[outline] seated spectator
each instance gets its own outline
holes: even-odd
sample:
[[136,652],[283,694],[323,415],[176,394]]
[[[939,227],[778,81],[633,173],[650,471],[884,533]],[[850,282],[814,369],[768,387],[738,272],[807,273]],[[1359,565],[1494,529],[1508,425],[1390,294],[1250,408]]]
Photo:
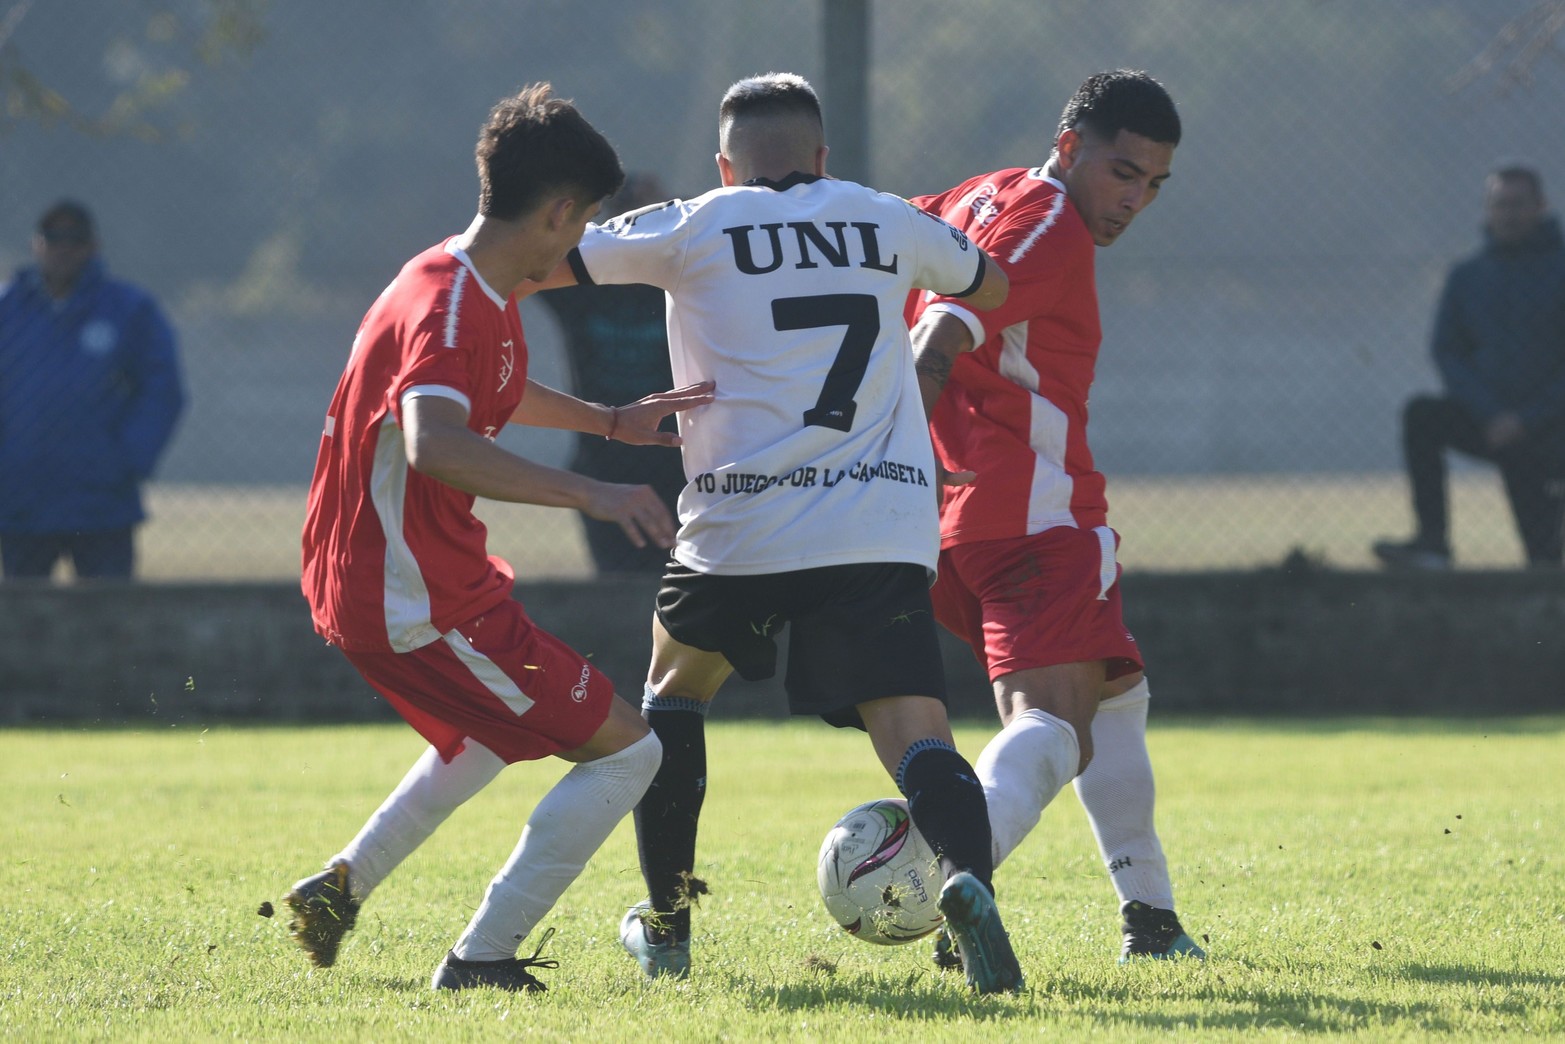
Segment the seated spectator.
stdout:
[[62,200],[43,213],[32,243],[37,265],[23,268],[0,292],[0,571],[6,579],[48,579],[61,557],[71,560],[77,578],[129,578],[134,570],[133,528],[145,518],[140,491],[171,437],[184,400],[173,332],[152,297],[140,288],[109,278],[99,257],[93,219],[82,204]]
[[1485,203],[1486,242],[1481,252],[1455,265],[1448,277],[1437,312],[1432,350],[1446,389],[1443,396],[1416,396],[1407,404],[1403,417],[1403,443],[1417,529],[1411,541],[1377,541],[1373,552],[1389,568],[1443,569],[1451,566],[1445,450],[1452,449],[1497,464],[1530,566],[1560,567],[1562,556],[1562,525],[1565,521],[1565,246],[1557,219],[1548,213],[1540,178],[1533,169],[1511,165],[1495,171],[1487,180]]

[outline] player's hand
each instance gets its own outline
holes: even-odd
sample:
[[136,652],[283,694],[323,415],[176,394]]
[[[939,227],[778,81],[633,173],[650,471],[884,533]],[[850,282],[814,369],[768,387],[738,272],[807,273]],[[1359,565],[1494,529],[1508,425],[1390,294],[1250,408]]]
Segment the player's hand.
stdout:
[[1520,440],[1524,433],[1524,427],[1520,417],[1513,412],[1507,411],[1499,414],[1489,421],[1485,429],[1486,442],[1491,450],[1500,450]]
[[970,484],[976,477],[976,473],[970,470],[954,471],[947,470],[942,462],[937,458],[935,464],[937,480],[935,484],[935,494],[937,507],[943,505],[945,488]]
[[672,548],[677,527],[671,512],[650,486],[599,482],[595,484],[582,511],[594,519],[618,524],[635,547],[642,548],[650,543],[663,548]]
[[939,486],[957,486],[969,484],[976,478],[976,472],[968,470],[956,471],[949,471],[937,460],[936,467],[939,477]]
[[618,407],[613,430],[608,438],[631,445],[680,446],[682,441],[677,434],[659,430],[659,424],[670,414],[710,404],[715,396],[715,382],[708,381],[702,383],[652,394],[627,405]]

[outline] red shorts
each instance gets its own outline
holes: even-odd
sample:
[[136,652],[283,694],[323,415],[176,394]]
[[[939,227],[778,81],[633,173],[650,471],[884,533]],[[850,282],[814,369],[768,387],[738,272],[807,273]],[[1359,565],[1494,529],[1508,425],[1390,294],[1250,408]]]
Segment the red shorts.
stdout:
[[509,599],[488,612],[462,624],[434,642],[408,653],[345,651],[359,672],[447,762],[460,751],[469,736],[509,763],[538,759],[582,746],[605,722],[614,693],[611,682],[564,642],[535,626],[518,602]]
[[1119,537],[1110,529],[1081,530],[1073,527],[1055,527],[1033,536],[958,545],[941,551],[938,579],[931,593],[937,620],[970,646],[993,680],[1018,671],[1067,663],[1106,660],[1108,680],[1143,669],[1139,649],[1123,622],[1116,549]]

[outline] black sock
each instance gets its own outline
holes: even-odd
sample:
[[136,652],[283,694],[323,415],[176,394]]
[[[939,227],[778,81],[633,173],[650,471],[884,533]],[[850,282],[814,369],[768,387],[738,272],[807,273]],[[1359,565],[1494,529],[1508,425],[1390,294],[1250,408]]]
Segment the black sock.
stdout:
[[946,878],[959,871],[970,872],[993,893],[993,868],[992,838],[984,792],[971,765],[956,750],[941,740],[925,739],[910,746],[897,773],[897,785],[907,799],[913,822],[938,856]]
[[690,903],[705,888],[692,878],[698,821],[706,787],[705,704],[688,699],[655,697],[649,693],[643,704],[643,715],[663,746],[663,758],[659,770],[633,814],[640,860],[654,915],[651,937],[658,938],[670,932],[679,938],[690,935]]

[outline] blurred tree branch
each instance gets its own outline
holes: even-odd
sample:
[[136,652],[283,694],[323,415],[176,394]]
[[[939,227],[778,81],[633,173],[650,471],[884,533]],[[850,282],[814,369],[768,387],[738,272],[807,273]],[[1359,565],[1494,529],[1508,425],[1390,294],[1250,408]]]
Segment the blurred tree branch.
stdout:
[[[162,140],[171,133],[168,116],[173,101],[189,87],[198,67],[217,69],[232,61],[246,60],[265,38],[264,17],[267,0],[164,0],[139,4],[145,10],[134,31],[122,31],[110,39],[104,55],[104,80],[117,79],[125,82],[97,112],[85,112],[61,88],[49,82],[12,40],[35,6],[35,0],[15,0],[0,16],[0,136],[23,122],[62,125],[89,136],[128,136],[151,141]],[[56,17],[68,14],[64,4],[43,8]],[[117,76],[108,71],[114,58],[122,68]],[[136,21],[137,15],[129,14],[126,22]]]
[[1531,85],[1535,66],[1546,52],[1558,53],[1557,38],[1565,27],[1565,0],[1540,0],[1531,9],[1502,26],[1488,45],[1446,82],[1446,90],[1456,93],[1493,74],[1495,93],[1502,96],[1517,88]]

